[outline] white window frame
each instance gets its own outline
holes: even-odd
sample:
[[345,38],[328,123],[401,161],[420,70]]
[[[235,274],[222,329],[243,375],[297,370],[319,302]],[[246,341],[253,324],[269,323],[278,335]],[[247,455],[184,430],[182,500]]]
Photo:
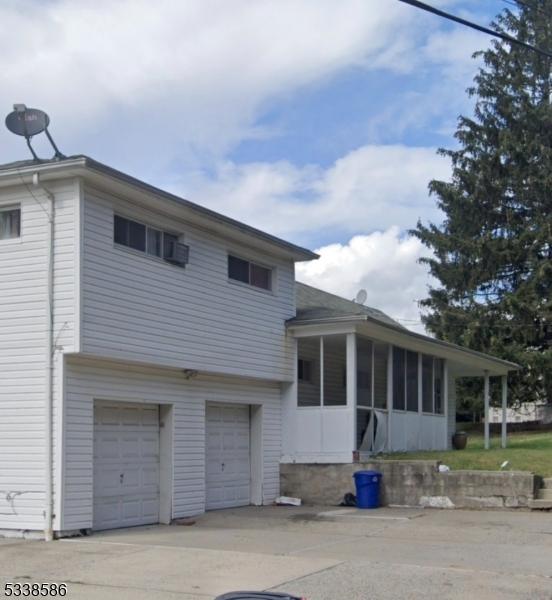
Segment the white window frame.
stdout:
[[[163,228],[147,224],[143,221],[119,212],[113,212],[113,225],[112,238],[114,247],[133,254],[137,256],[147,257],[148,258],[166,265],[171,265],[171,263],[164,259],[164,238],[165,234],[173,236],[177,238],[178,243],[182,243],[182,234],[168,231]],[[115,218],[118,217],[138,224],[145,227],[145,250],[143,251],[124,244],[119,243],[115,241]],[[153,230],[161,233],[161,256],[154,254],[150,254],[148,251],[148,230]]]
[[23,223],[22,225],[22,215],[21,204],[11,204],[7,205],[0,205],[0,213],[6,212],[19,211],[19,236],[0,239],[0,244],[20,243],[22,236]]
[[[233,285],[241,286],[267,294],[275,295],[276,268],[275,267],[249,257],[245,256],[238,252],[235,252],[231,250],[227,250],[226,264],[227,280]],[[267,270],[270,272],[270,286],[268,289],[263,287],[258,286],[230,277],[229,270],[229,262],[230,256],[248,263],[249,265],[249,280],[251,280],[251,264]]]

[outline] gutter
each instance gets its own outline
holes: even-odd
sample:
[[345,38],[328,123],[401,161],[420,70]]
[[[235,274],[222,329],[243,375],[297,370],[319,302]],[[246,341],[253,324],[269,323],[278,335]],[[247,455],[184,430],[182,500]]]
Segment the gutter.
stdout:
[[33,186],[45,194],[48,199],[47,215],[48,219],[47,240],[47,288],[46,311],[47,324],[46,329],[46,381],[44,434],[45,452],[45,496],[44,519],[44,541],[53,541],[53,361],[54,357],[53,340],[54,316],[54,250],[55,198],[53,194],[41,185],[38,172],[34,172],[32,179]]

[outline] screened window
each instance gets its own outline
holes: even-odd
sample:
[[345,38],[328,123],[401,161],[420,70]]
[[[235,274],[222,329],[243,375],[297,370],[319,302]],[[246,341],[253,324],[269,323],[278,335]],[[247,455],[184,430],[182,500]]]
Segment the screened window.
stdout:
[[406,410],[412,412],[418,412],[419,402],[419,376],[418,353],[393,346],[393,408],[396,410]]
[[422,357],[422,408],[423,412],[429,413],[433,412],[433,357],[424,355]]
[[434,381],[435,413],[438,414],[443,414],[444,410],[444,363],[443,359],[435,359],[434,364]]
[[228,255],[228,278],[242,282],[261,289],[272,290],[272,269],[259,265],[232,255]]
[[377,408],[387,408],[387,382],[388,347],[386,344],[374,343],[374,406]]
[[12,239],[19,238],[21,233],[21,212],[20,208],[15,208],[11,207],[9,208],[0,208],[0,240]]
[[406,355],[407,359],[406,372],[407,410],[411,412],[418,412],[418,354],[415,352],[407,351]]
[[300,359],[298,361],[298,380],[303,382],[312,383],[312,362],[308,360]]
[[444,360],[430,356],[422,355],[422,403],[423,412],[439,414],[443,414],[444,410]]
[[405,350],[401,348],[393,347],[393,410],[405,410],[405,380],[406,358],[406,354]]

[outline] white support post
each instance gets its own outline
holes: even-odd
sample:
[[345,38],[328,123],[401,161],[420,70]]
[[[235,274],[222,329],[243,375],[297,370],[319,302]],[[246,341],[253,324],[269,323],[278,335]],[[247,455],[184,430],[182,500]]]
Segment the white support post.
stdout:
[[348,409],[356,409],[357,401],[357,354],[356,333],[348,333],[346,336],[346,401]]
[[484,427],[484,446],[486,450],[490,449],[490,425],[489,421],[490,413],[489,415],[490,397],[490,388],[489,373],[486,369],[484,372],[484,420],[485,418]]
[[350,421],[352,425],[351,440],[351,453],[356,452],[356,433],[357,423],[356,419],[357,393],[357,342],[355,333],[348,333],[346,336],[346,401],[347,407],[350,412],[352,417]]
[[324,340],[323,336],[320,336],[319,340],[320,358],[319,363],[320,361],[320,407],[324,407]]
[[[443,399],[444,429],[444,448],[449,449],[452,443],[451,438],[449,435],[449,427],[448,429],[449,421],[449,370],[448,359],[444,359],[443,372]],[[455,423],[455,418],[453,422]]]
[[423,449],[423,437],[422,433],[423,425],[423,405],[422,401],[423,391],[423,374],[422,353],[418,353],[418,448],[419,450]]
[[387,446],[386,450],[389,452],[393,450],[392,439],[392,427],[393,405],[393,346],[389,343],[387,367],[387,410],[388,416],[387,422],[388,426],[387,437]]
[[507,396],[508,392],[507,381],[507,375],[503,375],[501,379],[502,385],[502,414],[501,437],[501,447],[506,449],[507,445]]

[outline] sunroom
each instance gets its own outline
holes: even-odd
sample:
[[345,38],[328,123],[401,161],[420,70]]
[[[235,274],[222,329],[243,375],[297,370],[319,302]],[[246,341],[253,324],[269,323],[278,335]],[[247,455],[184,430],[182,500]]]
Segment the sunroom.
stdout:
[[517,365],[409,331],[379,311],[298,283],[297,288],[297,317],[287,323],[288,334],[294,339],[297,362],[296,379],[284,396],[283,445],[283,462],[343,463],[358,460],[383,452],[448,449],[455,429],[456,385],[458,378],[480,376],[485,379],[485,403],[488,408],[490,400],[490,377],[502,377],[502,402],[506,403],[506,378],[509,371],[517,369]]

